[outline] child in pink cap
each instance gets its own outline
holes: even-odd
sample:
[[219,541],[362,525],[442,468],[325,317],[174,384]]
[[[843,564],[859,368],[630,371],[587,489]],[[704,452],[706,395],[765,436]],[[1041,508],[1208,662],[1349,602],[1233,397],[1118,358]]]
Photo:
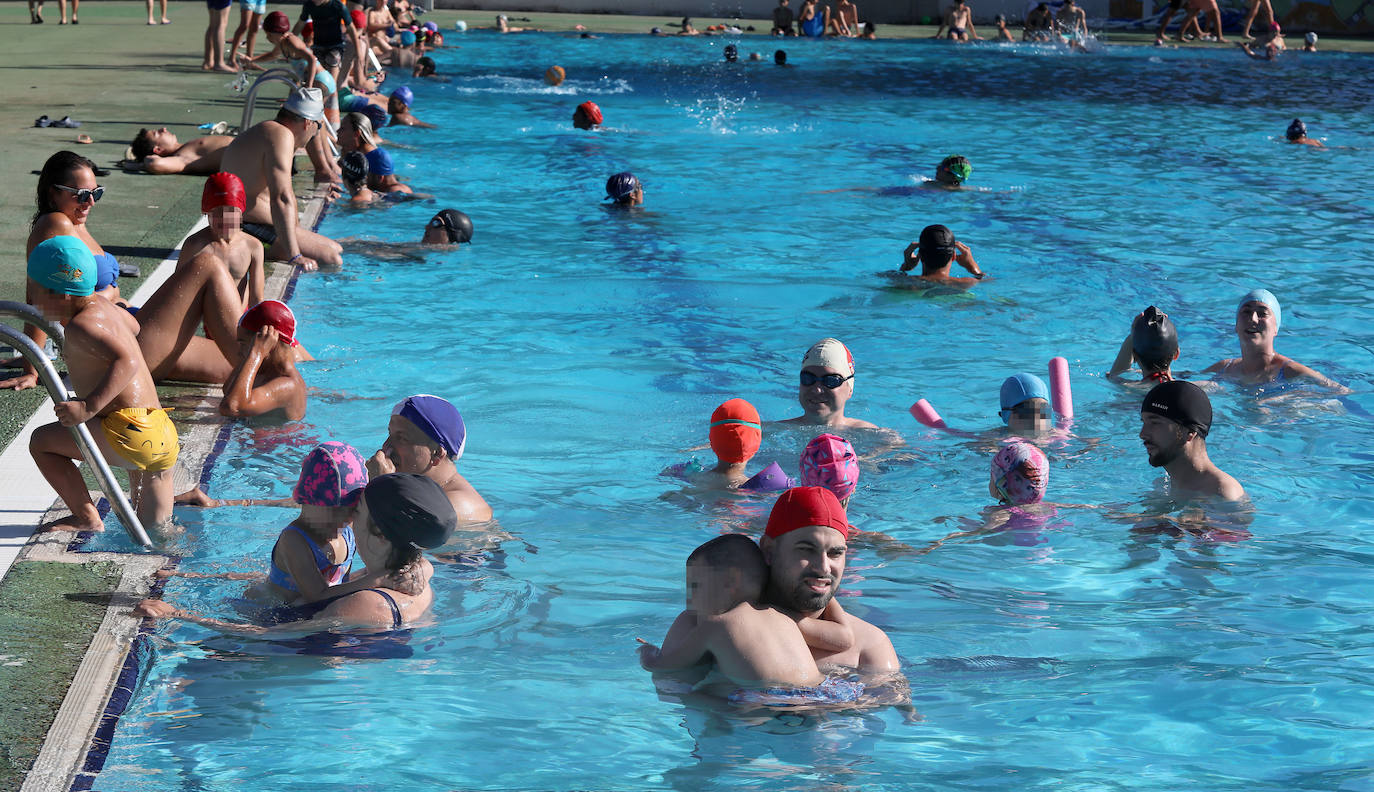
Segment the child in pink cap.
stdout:
[[1023,441],[1015,441],[1004,446],[992,459],[988,492],[1003,505],[1025,505],[1042,502],[1047,489],[1049,473],[1048,461],[1043,451],[1033,444]]
[[802,453],[800,461],[801,486],[820,486],[829,489],[846,508],[860,480],[857,456],[851,444],[843,438],[833,434],[826,433],[818,436],[809,442]]

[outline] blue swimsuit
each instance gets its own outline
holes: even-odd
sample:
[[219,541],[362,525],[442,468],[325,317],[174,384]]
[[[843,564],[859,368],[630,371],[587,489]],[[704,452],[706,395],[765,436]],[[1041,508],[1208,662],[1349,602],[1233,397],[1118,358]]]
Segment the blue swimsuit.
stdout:
[[107,251],[94,256],[97,266],[97,280],[95,291],[99,292],[114,284],[118,276],[118,263],[115,257]]
[[[295,531],[306,541],[310,548],[316,564],[329,586],[338,585],[347,579],[351,566],[351,561],[355,548],[354,534],[351,526],[346,526],[341,533],[346,542],[346,552],[344,561],[339,564],[332,564],[326,554],[309,535],[293,524],[288,526],[286,530]],[[269,582],[286,590],[298,593],[299,591],[292,576],[277,566],[274,559],[276,546],[274,544],[273,557],[268,576]]]

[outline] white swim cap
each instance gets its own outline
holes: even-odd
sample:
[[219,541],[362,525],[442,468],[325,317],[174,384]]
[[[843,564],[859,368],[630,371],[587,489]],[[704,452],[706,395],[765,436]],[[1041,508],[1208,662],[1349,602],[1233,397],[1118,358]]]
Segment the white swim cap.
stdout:
[[825,338],[812,346],[805,354],[802,363],[803,369],[810,366],[828,368],[846,377],[852,376],[855,372],[854,362],[851,353],[843,343],[834,338]]
[[463,20],[455,20],[455,29],[459,31],[467,31],[467,23]]

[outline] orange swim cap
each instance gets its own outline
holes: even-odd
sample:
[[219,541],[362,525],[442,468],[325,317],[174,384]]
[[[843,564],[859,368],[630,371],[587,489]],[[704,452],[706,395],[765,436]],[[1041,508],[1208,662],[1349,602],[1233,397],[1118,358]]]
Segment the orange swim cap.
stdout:
[[762,437],[759,414],[749,402],[736,398],[722,404],[712,413],[709,433],[710,445],[719,460],[730,463],[745,463],[756,454],[760,446]]
[[602,124],[603,120],[602,112],[598,105],[590,101],[579,104],[578,109],[582,111],[593,124],[598,125]]
[[233,173],[223,172],[218,172],[208,178],[203,189],[201,209],[207,214],[216,208],[223,206],[231,206],[237,208],[241,211],[246,211],[246,200],[244,186],[239,177]]

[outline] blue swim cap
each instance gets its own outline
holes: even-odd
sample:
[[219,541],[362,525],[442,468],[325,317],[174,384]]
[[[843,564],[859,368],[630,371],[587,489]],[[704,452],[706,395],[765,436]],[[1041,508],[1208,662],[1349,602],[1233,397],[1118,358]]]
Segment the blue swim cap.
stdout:
[[55,293],[79,296],[89,296],[94,294],[97,281],[97,265],[93,255],[84,242],[73,236],[56,236],[39,243],[30,254],[27,261],[27,275],[41,286]]
[[1259,288],[1251,291],[1242,297],[1237,307],[1237,312],[1249,302],[1258,302],[1267,306],[1274,318],[1275,330],[1279,330],[1282,315],[1279,303],[1274,295],[1266,289]]
[[607,196],[618,203],[624,201],[637,189],[641,189],[641,183],[631,172],[622,172],[610,176],[606,184]]
[[444,449],[451,460],[456,462],[464,453],[466,434],[465,425],[456,407],[446,400],[432,395],[420,394],[402,400],[393,409],[392,415],[399,416],[411,422],[427,436]]
[[413,91],[408,87],[403,85],[395,89],[390,95],[391,98],[399,99],[406,107],[412,106],[414,99]]
[[1005,380],[1001,385],[1000,396],[1001,414],[1005,423],[1008,419],[1011,409],[1030,399],[1037,398],[1049,401],[1050,394],[1045,382],[1038,377],[1029,373],[1021,372]]
[[414,33],[408,30],[400,32],[400,42],[402,46],[410,46],[414,45],[416,41],[416,37]]

